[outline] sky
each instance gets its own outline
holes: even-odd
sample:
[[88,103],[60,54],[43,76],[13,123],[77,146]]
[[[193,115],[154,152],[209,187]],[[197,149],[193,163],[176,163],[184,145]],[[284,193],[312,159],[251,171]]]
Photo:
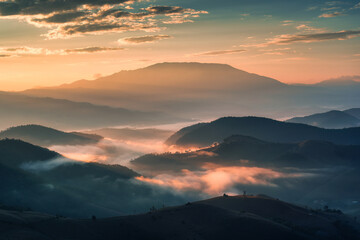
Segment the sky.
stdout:
[[137,0],[0,0],[0,90],[19,91],[38,86],[52,86],[75,81],[81,79],[93,79],[123,70],[135,69],[161,62],[202,62],[225,63],[246,71],[263,75],[288,83],[311,83],[342,76],[360,75],[360,1],[278,0]]

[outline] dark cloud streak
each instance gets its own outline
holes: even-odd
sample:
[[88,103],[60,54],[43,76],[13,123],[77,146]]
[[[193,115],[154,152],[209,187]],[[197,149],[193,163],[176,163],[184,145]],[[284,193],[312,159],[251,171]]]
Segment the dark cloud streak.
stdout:
[[171,36],[167,35],[149,35],[145,36],[135,37],[124,38],[119,40],[119,42],[138,44],[145,43],[155,42],[161,40],[172,38]]
[[233,50],[228,50],[212,51],[206,52],[198,54],[196,55],[199,56],[210,56],[223,55],[228,54],[241,53],[246,51],[247,50],[240,49],[237,49]]
[[330,40],[344,40],[352,38],[357,37],[360,35],[360,30],[343,30],[345,31],[333,32],[320,33],[310,34],[288,35],[282,35],[278,37],[271,40],[268,44],[268,45],[273,44],[287,44],[299,42],[304,42],[306,43],[323,41]]

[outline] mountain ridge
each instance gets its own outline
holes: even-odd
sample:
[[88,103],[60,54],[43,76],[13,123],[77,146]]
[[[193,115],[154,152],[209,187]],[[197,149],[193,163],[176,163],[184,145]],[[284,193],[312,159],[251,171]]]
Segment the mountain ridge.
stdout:
[[227,137],[235,134],[249,136],[268,141],[279,142],[298,142],[306,140],[321,140],[330,141],[339,144],[360,144],[360,128],[332,129],[325,129],[299,123],[293,123],[277,121],[272,119],[261,117],[250,117],[225,117],[203,124],[184,134],[181,133],[183,129],[171,136],[165,143],[169,145],[176,145],[184,147],[202,147],[211,145],[215,142],[219,142]]
[[358,109],[349,109],[344,111],[334,110],[322,113],[318,113],[302,117],[296,117],[286,120],[286,122],[299,123],[301,123],[319,127],[326,128],[342,128],[355,127],[360,126],[360,119],[355,116],[350,112],[355,111]]
[[19,139],[37,145],[45,146],[56,145],[81,145],[94,144],[100,141],[102,138],[101,136],[93,134],[88,134],[73,132],[66,132],[60,131],[56,129],[47,127],[41,125],[33,124],[26,124],[28,125],[23,125],[11,127],[0,132],[0,138],[8,138]]

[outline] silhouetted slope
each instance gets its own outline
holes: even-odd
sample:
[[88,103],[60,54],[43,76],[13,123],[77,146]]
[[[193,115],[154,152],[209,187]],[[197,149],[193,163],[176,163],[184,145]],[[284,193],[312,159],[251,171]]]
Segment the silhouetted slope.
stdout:
[[330,142],[318,141],[310,140],[298,143],[281,143],[269,142],[250,137],[238,135],[234,135],[225,139],[223,142],[218,145],[192,152],[180,153],[147,154],[131,161],[134,167],[139,170],[149,172],[155,172],[180,171],[183,169],[200,169],[206,163],[213,163],[227,165],[231,164],[238,165],[239,159],[246,160],[245,166],[270,167],[277,167],[282,168],[286,167],[305,168],[320,168],[345,166],[356,167],[360,167],[360,162],[358,158],[360,154],[360,145],[354,145],[347,146],[341,145],[336,145]]
[[326,128],[339,128],[356,127],[360,125],[360,119],[357,118],[352,115],[342,111],[333,110],[328,112],[315,114],[303,117],[298,117],[292,118],[286,121],[287,122],[297,123],[301,123],[319,127]]
[[172,192],[164,190],[160,192],[156,189],[137,181],[133,178],[140,175],[134,171],[121,165],[110,165],[92,162],[78,162],[67,159],[55,152],[19,140],[5,139],[0,141],[0,203],[27,208],[54,214],[60,214],[73,217],[87,217],[95,214],[102,217],[129,214],[135,211],[144,212],[154,204],[154,195],[169,203],[176,204],[185,200],[180,196],[175,196]]
[[346,110],[342,111],[353,116],[359,119],[360,119],[360,108],[354,108]]
[[74,220],[61,218],[33,212],[24,212],[5,210],[0,210],[0,230],[0,239],[35,239],[39,240],[56,238],[60,240],[67,239],[96,239],[113,240],[121,238],[130,240],[151,239],[157,240],[186,239],[234,239],[239,238],[259,240],[264,239],[329,239],[359,239],[358,225],[351,219],[344,214],[310,210],[270,198],[258,197],[222,197],[191,203],[181,206],[168,208],[141,215],[91,220]]
[[209,123],[203,124],[199,127],[185,133],[181,130],[173,135],[166,143],[169,145],[175,145],[188,147],[195,146],[202,147],[210,145],[215,142],[220,142],[227,137],[235,134],[249,136],[273,142],[291,142],[293,143],[308,140],[316,140],[329,141],[338,144],[356,144],[360,145],[360,128],[334,129],[325,129],[303,124],[291,123],[283,122],[265,118],[255,117],[224,117]]
[[33,124],[34,125],[27,125],[12,127],[0,132],[0,138],[8,138],[19,139],[33,144],[45,146],[56,145],[83,145],[96,143],[103,138],[97,135],[93,135],[73,132],[69,133],[61,131],[55,129]]
[[184,120],[169,115],[158,112],[148,112],[134,111],[123,108],[96,105],[84,102],[76,102],[60,99],[31,97],[20,94],[0,92],[0,111],[2,115],[0,124],[0,128],[4,129],[16,125],[22,125],[32,123],[62,129],[81,129],[97,127],[101,127],[125,125],[139,125],[165,123],[171,123]]
[[0,163],[8,166],[15,167],[19,167],[19,165],[26,162],[37,161],[46,161],[53,158],[60,157],[58,153],[49,150],[45,148],[39,147],[23,141],[19,140],[8,139],[0,140]]
[[195,130],[207,124],[205,123],[199,123],[186,127],[183,128],[178,131],[170,136],[165,142],[166,144],[171,145],[175,143],[179,139],[189,133],[190,133]]

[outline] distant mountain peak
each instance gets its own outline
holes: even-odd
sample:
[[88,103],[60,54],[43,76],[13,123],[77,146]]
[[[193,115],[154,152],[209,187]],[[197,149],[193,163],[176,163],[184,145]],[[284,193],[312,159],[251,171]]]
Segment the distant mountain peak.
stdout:
[[288,120],[286,121],[288,122],[297,123],[301,123],[319,127],[326,128],[341,128],[356,127],[360,125],[360,119],[359,119],[351,114],[351,109],[345,111],[333,110],[326,112],[322,113],[318,113],[302,117],[295,117]]
[[215,63],[209,63],[191,62],[165,62],[161,63],[157,63],[144,68],[147,69],[152,69],[171,68],[214,68],[228,70],[237,70],[242,71],[227,64]]

